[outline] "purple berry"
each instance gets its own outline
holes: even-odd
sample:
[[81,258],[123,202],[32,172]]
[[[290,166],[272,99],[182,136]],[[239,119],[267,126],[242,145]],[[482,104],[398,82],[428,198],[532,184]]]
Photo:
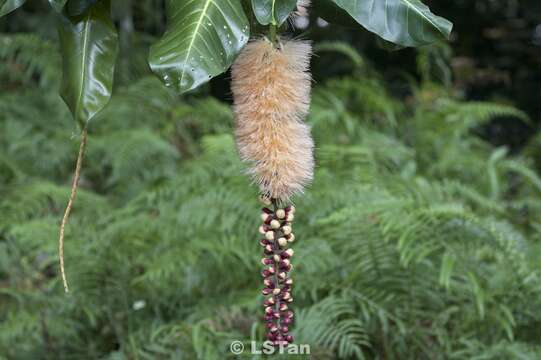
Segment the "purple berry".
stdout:
[[286,341],[290,343],[292,343],[294,339],[292,335],[287,335],[286,337]]

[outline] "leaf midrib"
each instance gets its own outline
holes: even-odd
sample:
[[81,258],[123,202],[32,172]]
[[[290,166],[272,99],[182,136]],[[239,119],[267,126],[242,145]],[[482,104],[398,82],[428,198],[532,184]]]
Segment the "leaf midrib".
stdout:
[[276,26],[277,22],[275,16],[275,6],[276,0],[272,0],[271,13],[271,24],[275,26]]
[[189,58],[191,54],[192,49],[194,45],[196,36],[197,36],[199,29],[208,10],[208,8],[213,1],[211,0],[206,0],[205,4],[201,12],[201,14],[198,20],[188,47],[188,50],[186,56],[184,60],[184,66],[182,67],[181,78],[180,77],[181,85],[184,78],[186,71],[186,67],[188,63]]
[[84,29],[83,48],[81,60],[82,76],[79,94],[76,104],[76,112],[75,110],[76,121],[81,121],[77,118],[79,118],[79,107],[80,109],[83,94],[83,90],[86,82],[86,61],[87,57],[88,39],[89,34],[90,18],[93,9],[90,9],[86,17]]

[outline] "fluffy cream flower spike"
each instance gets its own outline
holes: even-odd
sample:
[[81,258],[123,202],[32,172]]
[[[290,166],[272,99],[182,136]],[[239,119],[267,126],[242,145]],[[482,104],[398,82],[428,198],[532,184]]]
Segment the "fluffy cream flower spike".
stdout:
[[312,180],[314,167],[313,150],[314,145],[310,133],[310,128],[303,121],[309,112],[311,77],[308,71],[311,52],[310,42],[296,40],[280,41],[276,46],[266,39],[251,41],[242,51],[232,68],[232,89],[234,97],[234,110],[236,117],[236,139],[238,150],[242,159],[250,164],[250,173],[265,197],[286,201],[295,194],[303,191],[304,187]]

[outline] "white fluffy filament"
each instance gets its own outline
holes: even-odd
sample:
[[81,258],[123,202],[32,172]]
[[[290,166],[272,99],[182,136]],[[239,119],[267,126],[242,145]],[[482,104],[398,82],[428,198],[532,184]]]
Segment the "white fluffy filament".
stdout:
[[312,180],[314,164],[313,153],[313,143],[309,127],[304,122],[309,110],[311,83],[309,68],[311,46],[309,42],[292,40],[283,42],[277,47],[265,39],[250,42],[240,54],[232,68],[232,89],[234,97],[234,109],[236,117],[236,142],[242,160],[250,164],[250,173],[264,195],[281,200],[287,200],[293,195],[303,191],[304,187]]

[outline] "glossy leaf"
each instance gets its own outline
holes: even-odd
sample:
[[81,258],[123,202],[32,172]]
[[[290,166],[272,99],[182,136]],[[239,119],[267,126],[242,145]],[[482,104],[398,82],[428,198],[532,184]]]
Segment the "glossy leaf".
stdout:
[[162,38],[150,48],[149,63],[152,69],[164,82],[166,86],[173,86],[181,92],[192,90],[228,69],[238,53],[247,42],[249,37],[249,24],[239,0],[189,0],[183,1],[167,0],[168,27]]
[[100,1],[83,15],[76,17],[64,16],[60,28],[60,43],[63,60],[63,76],[61,93],[62,97],[70,109],[76,121],[83,125],[101,110],[109,101],[112,90],[114,67],[118,50],[118,40],[116,30],[110,18],[110,1]]
[[418,0],[332,0],[340,7],[345,10],[359,23],[368,30],[375,33],[386,40],[402,46],[416,46],[428,44],[443,38],[448,38],[452,29],[452,23],[445,19],[431,13],[428,7]]
[[1,17],[15,10],[24,4],[26,0],[0,0],[0,17]]
[[63,9],[67,1],[68,0],[49,0],[51,7],[58,12],[61,12]]
[[288,17],[292,11],[296,8],[297,2],[296,0],[252,0],[252,7],[255,15],[259,23],[263,25],[273,24],[276,25],[281,25]]
[[[66,4],[66,11],[69,16],[78,16],[83,14],[84,13],[99,1],[100,0],[68,0]],[[63,1],[66,2],[65,0]]]
[[330,23],[344,27],[351,28],[357,28],[359,24],[343,9],[337,5],[331,0],[316,0],[311,3],[310,12],[316,16],[321,18]]

